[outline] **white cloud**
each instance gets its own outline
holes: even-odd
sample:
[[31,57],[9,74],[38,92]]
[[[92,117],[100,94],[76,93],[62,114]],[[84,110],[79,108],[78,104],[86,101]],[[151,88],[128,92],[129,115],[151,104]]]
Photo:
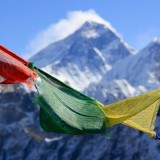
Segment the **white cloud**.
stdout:
[[116,32],[113,28],[110,23],[106,21],[102,18],[93,10],[90,10],[86,11],[72,11],[68,13],[66,18],[64,19],[62,19],[58,22],[54,24],[52,24],[47,28],[41,31],[34,37],[26,48],[28,54],[29,52],[31,56],[32,55],[48,45],[50,45],[49,44],[64,38],[68,36],[68,35],[72,33],[76,30],[86,21],[94,21],[99,23],[104,24],[113,31]]

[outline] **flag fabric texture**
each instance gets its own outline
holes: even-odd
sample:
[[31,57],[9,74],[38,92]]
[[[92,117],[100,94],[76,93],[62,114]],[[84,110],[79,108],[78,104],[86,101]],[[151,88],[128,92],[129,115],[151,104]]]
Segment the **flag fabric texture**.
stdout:
[[23,59],[17,55],[10,51],[4,47],[0,45],[0,84],[13,84],[21,82],[25,83],[30,87],[32,87],[34,83],[33,82],[36,77],[38,77],[37,73],[26,66],[30,63],[29,62]]
[[[87,96],[81,93],[48,74],[42,70],[34,66],[34,65],[16,55],[12,52],[6,49],[2,46],[0,46],[0,84],[13,84],[21,82],[26,83],[29,87],[36,86],[37,91],[38,91],[34,101],[36,103],[40,106],[40,122],[41,126],[45,131],[52,132],[72,134],[106,134],[106,128],[109,128],[117,124],[121,123],[141,131],[149,134],[149,136],[155,138],[154,126],[160,102],[160,89],[142,94],[137,96],[119,101],[108,105],[104,105],[95,99]],[[35,79],[40,76],[41,81],[39,85]]]

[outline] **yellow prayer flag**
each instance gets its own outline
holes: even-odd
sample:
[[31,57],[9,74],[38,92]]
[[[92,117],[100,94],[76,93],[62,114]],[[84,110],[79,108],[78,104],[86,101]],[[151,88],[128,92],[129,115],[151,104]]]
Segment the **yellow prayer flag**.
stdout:
[[131,127],[147,133],[152,137],[155,137],[154,126],[155,121],[159,106],[160,100],[160,89],[158,90],[157,90],[145,93],[137,96],[122,100],[118,102],[111,104],[105,106],[105,105],[100,104],[100,105],[104,112],[106,116],[106,127],[110,127],[117,124],[121,123]]

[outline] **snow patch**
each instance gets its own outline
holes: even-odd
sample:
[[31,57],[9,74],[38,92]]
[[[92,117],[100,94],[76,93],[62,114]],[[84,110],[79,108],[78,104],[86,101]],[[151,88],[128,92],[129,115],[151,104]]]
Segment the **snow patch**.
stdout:
[[99,34],[94,30],[88,30],[90,31],[86,31],[82,33],[82,36],[88,38],[95,38],[99,37]]
[[94,50],[102,60],[104,62],[105,62],[105,58],[99,49],[94,47],[93,50],[94,48]]

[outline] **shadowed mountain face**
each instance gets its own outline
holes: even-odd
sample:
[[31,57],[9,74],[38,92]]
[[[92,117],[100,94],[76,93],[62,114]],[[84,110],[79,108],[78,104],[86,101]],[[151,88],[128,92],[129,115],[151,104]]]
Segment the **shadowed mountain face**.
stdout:
[[[106,104],[115,102],[116,101],[145,92],[149,89],[155,88],[158,85],[160,77],[159,70],[159,40],[152,42],[138,54],[133,55],[133,50],[129,47],[112,31],[104,25],[91,22],[86,22],[83,26],[71,35],[60,41],[49,45],[49,46],[38,53],[30,59],[38,66],[41,67],[50,73],[87,94],[98,99]],[[39,121],[39,107],[32,102],[35,93],[29,92],[20,85],[11,85],[6,87],[0,86],[0,160],[20,160],[24,159],[29,160],[54,160],[91,160],[156,160],[160,155],[160,146],[156,141],[151,139],[145,134],[128,127],[122,125],[118,125],[112,128],[110,132],[110,138],[108,139],[100,135],[72,136],[63,134],[47,133],[40,128]]]
[[58,42],[51,44],[46,48],[41,51],[31,58],[31,59],[37,66],[42,68],[56,77],[61,80],[66,82],[77,89],[82,91],[92,82],[97,82],[102,79],[103,75],[111,69],[113,64],[126,57],[133,54],[133,50],[129,47],[112,31],[104,25],[93,22],[87,22],[75,32],[71,35],[64,39]]
[[[90,53],[90,50],[96,48],[100,51],[103,51],[101,56],[105,59],[102,60],[106,60],[109,64],[112,64],[125,57],[131,54],[135,51],[125,44],[119,36],[118,36],[106,26],[102,24],[99,24],[95,22],[86,22],[76,31],[75,32],[64,39],[55,43],[51,44],[32,57],[31,60],[39,67],[44,67],[48,65],[53,64],[57,61],[56,60],[60,61],[62,59],[66,59],[70,61],[68,62],[75,62],[76,59],[80,60],[84,58],[85,59],[89,59],[95,55]],[[76,63],[76,65],[79,65],[80,61],[79,63]],[[88,63],[84,64],[88,66]]]

